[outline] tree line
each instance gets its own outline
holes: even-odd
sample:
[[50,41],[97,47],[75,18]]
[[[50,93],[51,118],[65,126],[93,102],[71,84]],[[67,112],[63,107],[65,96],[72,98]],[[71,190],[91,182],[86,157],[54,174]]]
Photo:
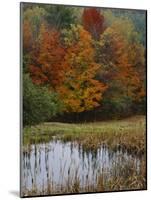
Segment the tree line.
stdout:
[[122,11],[110,9],[86,8],[61,6],[57,5],[31,4],[24,4],[23,9],[23,105],[23,125],[29,125],[39,123],[45,121],[66,119],[73,122],[77,120],[93,120],[92,115],[95,120],[116,118],[123,117],[134,114],[144,114],[146,111],[146,47],[145,34],[146,28],[145,13],[142,11]]

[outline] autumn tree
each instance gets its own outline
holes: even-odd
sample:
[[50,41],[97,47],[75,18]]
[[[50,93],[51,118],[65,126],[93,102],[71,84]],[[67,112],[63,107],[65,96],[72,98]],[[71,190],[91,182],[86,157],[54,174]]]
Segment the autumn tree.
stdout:
[[42,7],[38,6],[32,6],[30,9],[30,7],[27,9],[25,9],[23,17],[23,21],[29,22],[28,23],[30,26],[30,31],[32,34],[32,35],[34,42],[37,38],[40,31],[41,24],[44,23],[46,15],[46,12]]
[[30,52],[32,48],[33,42],[32,33],[31,29],[30,24],[26,19],[23,23],[23,52],[26,53]]
[[41,24],[45,22],[45,14],[46,14],[45,10],[41,7],[36,5],[32,5],[28,6],[28,4],[23,4],[23,14],[22,18],[23,22],[22,32],[23,38],[23,70],[24,72],[28,72],[28,66],[30,65],[31,61],[31,56],[32,58],[31,52],[33,51],[33,47],[37,41],[39,36]]
[[57,85],[61,84],[64,78],[64,73],[63,75],[64,67],[63,63],[65,52],[65,51],[60,42],[59,32],[55,30],[51,30],[46,27],[46,26],[42,24],[40,31],[39,38],[34,47],[33,46],[32,59],[31,64],[29,68],[30,74],[34,83],[36,84],[43,85],[47,85],[51,89],[55,89],[56,85]]
[[100,35],[104,30],[104,18],[102,14],[100,14],[100,10],[99,10],[96,8],[85,8],[83,14],[82,19],[84,28],[89,32],[90,32],[94,39],[99,39]]
[[64,84],[57,88],[58,94],[59,92],[61,98],[65,105],[65,112],[73,112],[78,113],[86,110],[90,110],[98,106],[102,98],[102,95],[106,88],[104,84],[99,81],[95,80],[96,73],[100,66],[95,62],[94,58],[94,54],[93,41],[91,35],[85,30],[84,30],[82,26],[72,26],[71,30],[66,32],[65,43],[67,47],[67,51],[65,57],[65,64],[67,67],[64,74],[65,78],[64,80]]
[[[145,39],[144,35],[146,30],[144,20],[146,15],[141,12],[134,16],[133,12],[127,11],[124,12],[104,9],[90,8],[72,8],[63,6],[43,5],[37,5],[23,6],[23,54],[24,92],[25,120],[25,124],[36,123],[47,120],[63,109],[65,116],[70,115],[81,116],[85,114],[96,112],[101,116],[109,118],[113,115],[119,117],[127,115],[135,110],[138,111],[145,110],[146,92],[146,77],[145,54]],[[46,119],[40,116],[42,112],[46,112]],[[57,106],[60,101],[62,102],[62,108]],[[143,14],[143,19],[138,20]],[[35,117],[38,112],[38,118]],[[40,108],[39,104],[43,105]],[[34,111],[32,114],[32,107]]]
[[[131,95],[132,99],[136,101],[136,100],[140,101],[142,97],[143,92],[139,92],[143,90],[145,95],[144,80],[145,82],[145,50],[140,40],[140,36],[138,32],[135,29],[135,27],[131,20],[127,19],[122,19],[124,20],[118,20],[110,27],[114,30],[120,34],[123,38],[123,42],[125,45],[124,44],[123,49],[121,52],[121,56],[119,56],[118,60],[121,72],[124,76],[123,83],[127,84],[127,93],[131,93],[128,95]],[[124,30],[126,29],[127,31]]]
[[[146,44],[146,16],[145,11],[139,10],[125,10],[119,11],[111,9],[106,9],[102,11],[105,19],[105,24],[107,27],[112,26],[112,24],[118,21],[122,25],[123,29],[125,27],[129,26],[128,25],[133,27],[139,36],[138,40],[139,40],[142,45],[145,46]],[[125,33],[125,34],[129,34],[126,30]],[[126,26],[125,25],[126,23]]]
[[99,79],[108,85],[108,89],[105,93],[103,102],[105,108],[109,108],[112,113],[112,111],[110,108],[114,109],[116,113],[124,112],[128,112],[130,111],[134,101],[141,99],[143,95],[145,95],[143,87],[144,83],[143,82],[143,78],[140,71],[144,74],[143,70],[145,69],[144,62],[144,49],[142,45],[138,42],[137,38],[137,34],[133,29],[129,29],[133,26],[126,26],[128,34],[125,33],[122,28],[124,26],[119,26],[119,23],[116,23],[111,26],[105,30],[105,32],[101,35],[99,43],[97,58],[99,58],[98,62],[99,62],[103,65],[99,74]]

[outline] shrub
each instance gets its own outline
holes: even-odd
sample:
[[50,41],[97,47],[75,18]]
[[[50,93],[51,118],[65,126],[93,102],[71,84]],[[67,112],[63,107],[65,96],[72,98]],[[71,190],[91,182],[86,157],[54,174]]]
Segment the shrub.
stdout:
[[61,102],[59,101],[56,93],[48,91],[49,90],[45,87],[41,87],[33,84],[28,74],[24,74],[23,77],[23,125],[31,125],[46,121],[47,121],[52,117],[61,112],[62,106]]

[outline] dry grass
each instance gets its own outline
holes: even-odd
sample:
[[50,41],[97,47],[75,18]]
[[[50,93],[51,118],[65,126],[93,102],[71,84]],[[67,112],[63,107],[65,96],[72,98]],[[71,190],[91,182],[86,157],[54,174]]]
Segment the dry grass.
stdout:
[[113,149],[119,147],[121,147],[127,150],[131,153],[137,153],[142,154],[145,152],[146,130],[146,122],[144,116],[137,116],[126,119],[120,120],[114,120],[105,122],[87,123],[80,124],[54,123],[44,123],[36,126],[28,127],[24,127],[24,143],[30,143],[45,142],[50,140],[54,137],[63,140],[64,142],[69,141],[76,141],[82,144],[85,150],[96,150],[101,144],[105,144],[109,146],[109,147]]

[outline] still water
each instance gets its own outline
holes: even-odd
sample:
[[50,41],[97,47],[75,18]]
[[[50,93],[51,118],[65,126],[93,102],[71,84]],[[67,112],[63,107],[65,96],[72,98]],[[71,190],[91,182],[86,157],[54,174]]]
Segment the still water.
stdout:
[[[22,185],[23,191],[31,191],[36,189],[39,193],[47,190],[48,186],[55,189],[56,193],[64,187],[70,186],[76,181],[78,182],[80,187],[84,188],[89,185],[94,187],[97,183],[100,176],[102,176],[104,180],[109,180],[113,177],[121,176],[126,171],[123,171],[123,166],[129,165],[132,161],[135,169],[138,174],[140,170],[140,158],[133,155],[129,154],[121,149],[114,151],[110,150],[107,146],[102,145],[95,151],[84,151],[81,145],[76,142],[67,142],[65,143],[60,140],[54,140],[47,143],[35,144],[30,145],[25,147],[23,152],[23,156]],[[124,175],[128,176],[128,172]]]

